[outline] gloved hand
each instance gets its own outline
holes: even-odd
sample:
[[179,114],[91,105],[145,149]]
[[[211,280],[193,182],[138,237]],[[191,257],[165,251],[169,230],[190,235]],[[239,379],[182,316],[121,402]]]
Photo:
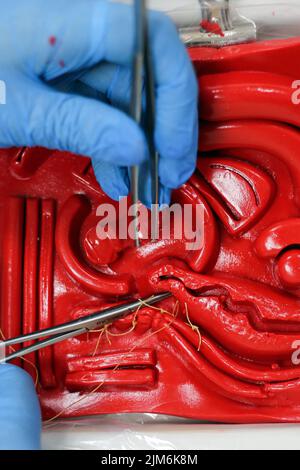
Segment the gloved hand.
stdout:
[[[0,55],[0,79],[6,83],[7,93],[7,105],[0,105],[0,147],[19,146],[41,146],[66,150],[91,157],[96,176],[105,192],[114,199],[128,194],[129,187],[128,166],[139,164],[149,157],[143,133],[125,113],[130,100],[131,72],[134,38],[134,26],[133,11],[131,7],[106,0],[10,0],[1,0]],[[149,12],[149,23],[156,83],[157,115],[155,139],[161,157],[159,173],[163,187],[161,203],[169,203],[170,189],[179,186],[189,178],[195,168],[197,143],[197,86],[192,66],[172,22],[161,13]],[[150,202],[150,180],[142,182],[147,186],[145,202]]]
[[18,367],[8,364],[0,365],[0,450],[37,450],[40,446],[41,422],[39,403],[37,398],[32,380],[28,374]]

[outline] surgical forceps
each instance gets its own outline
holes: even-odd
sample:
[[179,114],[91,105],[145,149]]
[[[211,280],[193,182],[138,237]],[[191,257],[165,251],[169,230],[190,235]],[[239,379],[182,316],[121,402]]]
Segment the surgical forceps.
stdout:
[[169,293],[161,293],[150,297],[103,310],[103,311],[92,314],[73,321],[50,328],[20,336],[15,338],[6,340],[0,343],[0,347],[4,352],[7,347],[26,342],[47,338],[27,347],[15,351],[7,356],[0,359],[0,363],[8,362],[14,359],[22,357],[33,352],[55,344],[70,338],[78,336],[89,331],[98,329],[100,327],[127,314],[132,313],[144,305],[152,305],[165,299],[172,295]]
[[[152,210],[154,211],[152,233],[152,238],[157,240],[158,234],[158,218],[159,188],[160,190],[158,169],[159,163],[159,156],[156,150],[154,141],[155,119],[155,84],[151,54],[148,35],[146,0],[134,0],[135,30],[135,45],[133,67],[132,96],[131,99],[131,116],[141,128],[143,124],[143,92],[144,74],[145,76],[146,108],[145,121],[144,122],[150,157],[152,188]],[[131,194],[134,207],[134,230],[136,247],[140,247],[138,216],[139,188],[139,178],[140,168],[136,166],[131,169]]]

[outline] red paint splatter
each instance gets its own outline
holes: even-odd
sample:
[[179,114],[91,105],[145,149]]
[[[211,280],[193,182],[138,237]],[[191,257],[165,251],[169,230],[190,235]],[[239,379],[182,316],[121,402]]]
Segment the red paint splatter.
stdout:
[[201,22],[200,25],[206,32],[216,34],[220,36],[224,37],[224,33],[221,28],[219,24],[214,22],[210,22],[210,21],[205,20]]
[[58,39],[54,36],[50,36],[48,40],[50,45],[53,46],[56,44],[57,40]]
[[59,63],[60,67],[63,67],[61,68],[65,67],[65,63],[64,60],[60,60]]

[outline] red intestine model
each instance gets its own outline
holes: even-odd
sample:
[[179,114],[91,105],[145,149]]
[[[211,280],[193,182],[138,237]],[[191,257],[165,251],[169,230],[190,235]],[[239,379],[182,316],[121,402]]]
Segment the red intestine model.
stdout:
[[174,194],[174,202],[202,204],[204,216],[203,248],[189,253],[183,241],[144,241],[139,249],[121,240],[99,241],[96,236],[96,207],[101,203],[109,202],[94,178],[89,159],[42,149],[18,149],[2,150],[0,155],[1,261],[1,328],[4,336],[9,337],[68,321],[129,299],[167,290],[174,295],[155,309],[146,306],[135,313],[99,331],[91,332],[31,355],[19,363],[35,377],[35,366],[39,373],[38,389],[45,419],[57,416],[69,417],[121,412],[152,412],[223,422],[245,423],[262,422],[300,422],[300,369],[297,351],[300,339],[300,108],[293,99],[293,83],[300,78],[300,38],[228,47],[223,49],[195,48],[190,53],[198,74],[201,93],[200,111],[201,121],[198,167],[190,181]]

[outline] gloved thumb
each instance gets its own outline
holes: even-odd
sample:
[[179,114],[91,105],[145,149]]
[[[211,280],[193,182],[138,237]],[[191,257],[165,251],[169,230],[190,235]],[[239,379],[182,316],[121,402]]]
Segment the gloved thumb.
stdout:
[[[24,93],[15,93],[11,98],[15,101],[4,108],[0,118],[5,119],[5,128],[9,128],[9,136],[3,136],[6,145],[9,137],[11,146],[39,146],[66,151],[91,157],[94,164],[98,161],[113,163],[119,166],[127,166],[139,164],[147,158],[147,147],[145,137],[137,125],[124,113],[104,103],[85,97],[67,94],[53,90],[46,86],[39,83],[31,82]],[[15,114],[15,109],[19,109],[19,115]],[[1,125],[0,121],[0,147],[1,143]]]

